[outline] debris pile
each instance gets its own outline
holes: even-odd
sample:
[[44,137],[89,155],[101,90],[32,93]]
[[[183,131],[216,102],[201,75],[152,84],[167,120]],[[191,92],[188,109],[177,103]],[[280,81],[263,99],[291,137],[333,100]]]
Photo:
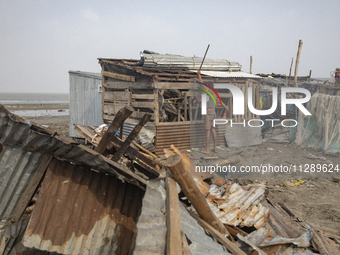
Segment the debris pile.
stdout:
[[339,254],[340,250],[339,240],[333,235],[331,239],[320,229],[304,224],[283,204],[277,204],[269,199],[267,186],[260,184],[241,186],[236,179],[226,179],[214,174],[195,172],[195,165],[185,154],[171,144],[163,157],[159,158],[136,141],[138,135],[151,116],[146,113],[127,135],[123,135],[122,127],[126,118],[135,111],[132,107],[124,107],[119,111],[107,129],[78,125],[74,128],[86,139],[86,145],[80,144],[53,131],[26,120],[7,111],[4,107],[0,105],[0,202],[0,254],[146,254],[267,254]]

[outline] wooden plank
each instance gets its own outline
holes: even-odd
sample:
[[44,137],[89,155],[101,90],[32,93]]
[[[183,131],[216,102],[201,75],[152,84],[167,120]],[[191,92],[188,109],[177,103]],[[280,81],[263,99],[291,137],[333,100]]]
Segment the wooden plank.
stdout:
[[131,106],[137,108],[147,108],[154,109],[155,107],[155,103],[154,101],[150,102],[132,101],[134,102],[131,102]]
[[151,100],[155,99],[155,95],[153,94],[132,94],[132,99],[153,99]]
[[155,88],[162,89],[184,89],[189,90],[190,88],[190,82],[155,82]]
[[107,81],[109,82],[105,83],[105,86],[110,89],[152,89],[154,88],[154,84],[148,81],[133,82],[123,81]]
[[[136,137],[142,128],[151,117],[151,115],[149,114],[145,114],[143,117],[131,132],[122,145],[119,149],[114,155],[112,159],[113,161],[117,162],[124,154],[129,147],[131,143]],[[112,139],[111,137],[110,141]]]
[[157,157],[157,156],[142,146],[140,145],[135,141],[133,141],[133,144],[137,147],[142,150],[154,159],[158,158]]
[[105,93],[103,93],[104,102],[105,101],[109,101],[113,102],[114,100],[114,94],[115,92],[117,96],[117,100],[123,101],[128,100],[129,94],[129,92],[123,91],[116,90],[112,91],[105,91]]
[[111,140],[114,136],[118,129],[121,125],[131,114],[134,110],[130,107],[129,106],[122,108],[116,115],[110,126],[107,131],[108,132],[105,132],[100,142],[95,150],[97,152],[101,154],[103,154],[106,149],[107,145],[109,144]]
[[168,177],[166,180],[166,189],[167,197],[166,201],[167,205],[167,232],[166,255],[178,255],[182,254],[182,245],[179,245],[182,243],[181,226],[181,222],[179,202],[176,182],[172,178]]
[[49,154],[45,154],[37,170],[19,201],[15,209],[11,219],[12,222],[16,222],[20,219],[26,208],[29,203],[34,195],[41,180],[45,173],[47,168],[53,157],[53,155]]
[[106,77],[109,77],[115,79],[126,81],[135,82],[135,77],[127,75],[119,74],[105,71],[101,71],[101,74]]
[[204,229],[205,229],[215,238],[231,252],[232,254],[237,255],[246,255],[246,253],[244,252],[233,243],[225,237],[218,231],[208,223],[202,219],[200,218],[190,211],[189,212],[193,218],[195,218]]

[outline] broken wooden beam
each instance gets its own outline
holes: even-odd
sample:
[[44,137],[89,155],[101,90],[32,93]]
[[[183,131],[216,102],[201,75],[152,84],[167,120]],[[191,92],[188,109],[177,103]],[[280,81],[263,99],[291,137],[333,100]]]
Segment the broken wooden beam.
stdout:
[[101,71],[102,76],[103,76],[115,79],[126,81],[135,82],[135,77],[133,76],[126,75],[114,73],[106,71]]
[[157,156],[142,146],[137,143],[138,142],[133,141],[133,144],[141,150],[143,151],[154,159],[158,158],[157,157]]
[[104,134],[101,140],[95,150],[97,152],[101,154],[105,152],[107,146],[110,142],[111,140],[114,136],[118,129],[127,118],[131,115],[134,110],[131,106],[126,106],[118,111],[109,128],[108,129]]
[[124,154],[129,147],[132,142],[137,136],[143,127],[151,117],[151,115],[149,114],[145,114],[139,122],[131,132],[122,145],[114,155],[112,159],[113,161],[117,162]]
[[178,195],[176,182],[172,178],[168,177],[166,180],[166,192],[167,196],[166,201],[167,215],[166,219],[167,223],[167,232],[166,239],[167,237],[166,250],[166,255],[175,255],[182,254],[182,245],[179,245],[182,243],[181,228],[181,224],[180,209]]
[[[153,160],[140,153],[141,152],[130,146],[125,153],[128,157],[130,159],[137,162],[137,164],[141,164],[141,165],[146,171],[143,173],[146,175],[150,178],[155,178],[159,176],[159,171],[155,171],[159,169],[158,163]],[[82,126],[77,124],[75,124],[75,130],[80,134],[87,140],[91,141],[91,139],[95,134],[94,130],[90,127],[86,126]],[[118,137],[114,136],[111,141],[110,145],[115,146],[113,147],[117,150],[121,147],[123,143]],[[99,139],[101,139],[100,136]]]
[[177,155],[170,156],[167,160],[165,165],[171,173],[173,177],[180,186],[183,192],[188,199],[194,207],[197,212],[200,216],[200,217],[206,221],[221,233],[229,235],[227,230],[222,223],[212,211],[207,202],[203,194],[201,193],[192,177],[186,167],[180,155],[176,154]]

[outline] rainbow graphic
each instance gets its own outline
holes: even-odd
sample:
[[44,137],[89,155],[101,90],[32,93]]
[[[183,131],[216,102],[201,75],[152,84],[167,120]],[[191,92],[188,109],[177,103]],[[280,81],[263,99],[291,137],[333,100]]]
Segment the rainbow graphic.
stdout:
[[215,104],[216,105],[217,105],[216,101],[214,97],[210,91],[207,90],[209,89],[215,93],[220,103],[221,106],[222,104],[222,102],[220,97],[216,90],[214,88],[207,84],[199,82],[199,84],[205,87],[205,88],[198,87],[200,88],[198,89],[200,89],[208,94],[213,100]]

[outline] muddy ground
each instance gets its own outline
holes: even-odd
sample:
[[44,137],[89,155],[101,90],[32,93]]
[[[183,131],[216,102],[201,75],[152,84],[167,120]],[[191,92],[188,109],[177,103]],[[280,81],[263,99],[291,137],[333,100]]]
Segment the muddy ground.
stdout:
[[63,135],[68,136],[69,130],[69,116],[41,116],[37,117],[26,117],[26,119],[33,121],[39,124],[54,130]]
[[[312,225],[319,227],[340,237],[340,184],[337,178],[340,178],[340,159],[339,155],[325,155],[320,152],[298,148],[294,143],[290,144],[285,144],[271,143],[267,142],[260,145],[240,148],[219,148],[218,153],[203,154],[202,152],[194,150],[187,154],[192,158],[196,165],[215,165],[227,159],[240,162],[233,164],[238,170],[242,166],[263,166],[267,165],[278,166],[297,166],[297,172],[292,171],[285,173],[274,173],[268,174],[257,173],[232,176],[224,173],[219,175],[235,179],[242,185],[254,185],[265,184],[268,189],[268,197],[277,203],[283,203],[298,218],[302,221]],[[203,160],[202,157],[217,157],[220,159]],[[321,166],[321,174],[316,168]],[[313,163],[315,167],[315,171],[311,168]],[[322,166],[328,167],[323,169]]]

